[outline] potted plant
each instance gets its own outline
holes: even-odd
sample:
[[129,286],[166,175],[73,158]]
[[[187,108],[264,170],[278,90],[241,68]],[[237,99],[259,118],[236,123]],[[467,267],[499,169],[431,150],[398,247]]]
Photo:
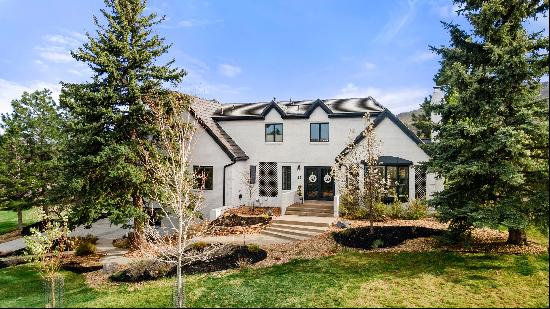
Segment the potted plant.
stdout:
[[298,195],[300,203],[303,204],[302,190],[302,186],[300,185],[298,185],[297,188],[296,194]]

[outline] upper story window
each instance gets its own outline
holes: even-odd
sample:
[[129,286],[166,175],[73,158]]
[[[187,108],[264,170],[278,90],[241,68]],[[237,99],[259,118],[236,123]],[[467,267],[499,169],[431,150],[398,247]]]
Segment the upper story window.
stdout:
[[310,126],[310,142],[329,142],[329,123],[311,123]]
[[268,142],[282,142],[283,140],[283,124],[281,123],[277,123],[275,124],[266,124],[265,127],[265,141]]
[[199,166],[195,165],[194,167],[193,165],[193,171],[195,178],[195,189],[208,190],[213,190],[213,167],[211,166]]

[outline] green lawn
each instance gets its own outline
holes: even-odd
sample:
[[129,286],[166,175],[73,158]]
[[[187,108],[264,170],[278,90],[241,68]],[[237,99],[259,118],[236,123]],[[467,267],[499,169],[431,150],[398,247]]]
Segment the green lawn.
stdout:
[[[426,253],[360,253],[348,251],[332,257],[313,260],[295,260],[289,263],[261,269],[246,269],[219,276],[211,274],[190,276],[187,287],[187,306],[195,307],[387,307],[548,307],[549,288],[548,283],[548,255],[512,255],[466,254],[436,252]],[[166,279],[140,284],[125,284],[118,286],[103,285],[97,290],[87,286],[82,276],[66,272],[65,291],[66,307],[169,307],[173,280]],[[28,266],[18,266],[0,270],[0,298],[2,307],[40,307],[43,296],[42,284],[36,272]]]
[[[17,229],[17,212],[13,211],[4,210],[0,210],[0,235],[10,232]],[[41,209],[39,208],[34,208],[23,211],[23,224],[26,225],[32,224],[39,221]]]

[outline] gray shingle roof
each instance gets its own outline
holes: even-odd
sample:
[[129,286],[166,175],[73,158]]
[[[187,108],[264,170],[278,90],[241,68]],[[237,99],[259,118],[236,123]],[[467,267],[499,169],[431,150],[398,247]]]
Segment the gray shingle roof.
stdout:
[[249,159],[247,155],[223,129],[219,124],[215,122],[212,118],[213,113],[220,108],[221,104],[215,101],[206,100],[195,97],[193,97],[193,101],[190,108],[191,112],[201,125],[216,142],[229,157],[230,159],[236,161],[245,160]]
[[249,103],[232,103],[220,105],[213,115],[217,120],[221,120],[235,118],[244,119],[248,118],[252,119],[264,117],[271,108],[275,108],[280,113],[282,117],[303,117],[307,118],[316,107],[321,107],[331,116],[360,116],[366,112],[374,114],[382,112],[386,109],[370,96],[365,98],[357,98],[337,99],[288,101]]

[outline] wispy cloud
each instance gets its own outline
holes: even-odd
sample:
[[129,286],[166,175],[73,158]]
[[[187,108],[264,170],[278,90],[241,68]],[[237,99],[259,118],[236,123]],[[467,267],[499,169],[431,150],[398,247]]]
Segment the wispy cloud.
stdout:
[[73,59],[69,51],[74,50],[83,44],[86,40],[86,36],[78,32],[67,30],[63,30],[62,33],[51,34],[47,34],[42,37],[42,44],[33,48],[36,50],[38,58],[34,62],[40,70],[44,70],[48,69],[50,64],[55,64],[58,69],[60,66],[68,73],[79,76],[90,75],[91,71],[87,66]]
[[431,89],[418,88],[410,87],[390,89],[388,88],[366,87],[359,87],[352,83],[348,83],[345,87],[344,86],[335,97],[340,98],[366,97],[370,96],[377,100],[381,104],[389,109],[393,112],[396,113],[413,110],[418,107],[429,93]]
[[376,38],[376,40],[382,43],[388,43],[392,41],[398,34],[401,30],[412,18],[414,16],[416,4],[417,4],[418,0],[408,0],[405,8],[404,9],[402,3],[400,8],[392,12],[391,16],[389,20],[384,26],[381,31]]
[[218,68],[219,73],[227,77],[234,77],[240,74],[242,70],[241,69],[240,67],[228,64],[220,64]]
[[415,63],[419,63],[423,62],[428,61],[437,57],[438,56],[434,53],[430,51],[418,51],[410,57],[411,62]]
[[58,101],[59,96],[61,89],[60,84],[53,83],[44,81],[32,81],[28,83],[19,83],[3,79],[0,79],[0,113],[6,113],[11,111],[11,101],[20,98],[24,91],[31,92],[36,90],[40,90],[45,88],[51,90],[54,100]]
[[169,29],[184,28],[199,27],[221,23],[224,21],[221,19],[182,19],[184,20],[180,20],[175,23],[170,23],[170,20],[166,20],[166,23],[164,24],[159,25],[159,27]]

